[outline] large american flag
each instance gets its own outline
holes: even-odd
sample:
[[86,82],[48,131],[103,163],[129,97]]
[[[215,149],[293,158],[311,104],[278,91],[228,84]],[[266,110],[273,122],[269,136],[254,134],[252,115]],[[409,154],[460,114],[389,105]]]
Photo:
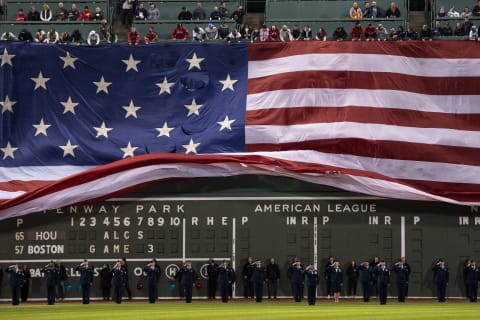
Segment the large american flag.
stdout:
[[75,203],[104,199],[164,180],[256,174],[289,177],[361,193],[392,198],[441,201],[470,205],[480,205],[480,48],[477,42],[378,42],[368,43],[306,42],[261,44],[191,43],[139,46],[113,45],[93,47],[0,42],[0,104],[2,111],[0,147],[0,220]]

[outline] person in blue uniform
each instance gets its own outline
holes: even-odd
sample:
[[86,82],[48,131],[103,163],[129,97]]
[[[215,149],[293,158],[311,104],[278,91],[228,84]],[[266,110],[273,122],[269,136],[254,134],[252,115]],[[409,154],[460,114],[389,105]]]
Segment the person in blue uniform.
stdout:
[[266,270],[261,264],[261,260],[256,260],[252,270],[252,285],[254,289],[254,297],[255,295],[256,302],[262,302],[263,298],[263,286],[266,280]]
[[192,264],[191,261],[186,261],[184,265],[180,270],[181,274],[181,285],[183,290],[186,303],[191,303],[192,301],[193,290],[193,286],[197,278],[197,276],[196,271],[192,268]]
[[277,299],[277,293],[278,283],[280,279],[280,270],[278,265],[276,262],[274,257],[269,258],[269,263],[266,268],[267,282],[268,299],[272,298]]
[[113,267],[110,272],[111,272],[112,276],[112,282],[114,289],[114,297],[115,301],[117,304],[121,304],[122,300],[122,292],[125,285],[126,277],[125,269],[122,266],[122,262],[119,260]]
[[331,291],[333,292],[334,299],[335,303],[338,303],[342,286],[343,286],[343,271],[340,266],[340,262],[336,259],[333,264],[334,265],[329,268],[329,275]]
[[94,270],[93,266],[90,266],[88,260],[86,259],[78,266],[77,266],[75,270],[80,273],[80,281],[82,293],[82,303],[85,304],[89,304],[90,302],[90,294],[91,286],[93,282],[93,274]]
[[301,302],[303,298],[304,294],[305,273],[305,269],[301,263],[298,259],[295,259],[292,264],[288,271],[289,276],[291,280],[294,300],[296,302]]
[[144,266],[143,271],[145,272],[147,280],[149,303],[155,303],[158,298],[158,283],[160,279],[161,270],[157,263],[156,259],[152,259],[148,264]]
[[218,264],[211,258],[206,269],[206,272],[208,280],[207,285],[208,295],[208,299],[216,299],[217,279],[216,269],[218,268]]
[[58,276],[59,274],[58,269],[53,261],[52,261],[40,270],[43,274],[44,272],[44,276],[47,289],[47,301],[49,305],[51,305],[55,304],[56,292],[56,288],[58,284]]
[[396,262],[392,268],[392,271],[395,272],[396,276],[396,281],[398,298],[398,302],[405,302],[405,299],[407,295],[407,291],[410,272],[410,268],[408,264],[406,264],[405,259],[406,258],[403,258],[399,260],[401,261]]
[[234,272],[231,266],[229,265],[227,260],[224,260],[221,265],[216,267],[214,272],[217,278],[215,283],[219,286],[223,304],[224,303],[228,303],[232,282],[234,278]]
[[385,260],[381,259],[378,265],[375,267],[374,272],[376,279],[378,289],[377,289],[380,302],[383,305],[387,303],[387,299],[388,287],[390,283],[390,271],[388,267],[386,265]]
[[242,274],[243,278],[244,290],[244,298],[253,298],[254,296],[254,292],[251,279],[253,270],[253,257],[249,256],[246,261],[246,262],[243,266]]
[[12,305],[19,305],[20,301],[20,287],[22,286],[24,279],[24,275],[22,269],[19,268],[18,264],[16,264],[9,266],[6,270],[6,271],[9,275],[9,284],[11,289],[12,301]]
[[434,281],[437,287],[437,291],[438,301],[441,302],[445,302],[446,300],[446,289],[448,285],[449,279],[449,272],[448,268],[445,264],[444,260],[440,258],[437,262],[432,269],[434,272]]
[[317,287],[319,284],[319,274],[317,269],[316,269],[314,264],[310,264],[312,265],[307,266],[305,273],[307,290],[308,302],[309,305],[315,305],[316,301],[316,293]]
[[360,275],[360,280],[362,287],[363,302],[369,302],[370,300],[371,291],[372,279],[372,268],[370,267],[370,263],[368,261],[361,263],[359,267]]
[[477,301],[477,297],[478,285],[480,269],[477,267],[476,262],[475,260],[470,260],[470,261],[465,268],[466,283],[467,289],[468,299],[469,297],[470,302],[475,302]]

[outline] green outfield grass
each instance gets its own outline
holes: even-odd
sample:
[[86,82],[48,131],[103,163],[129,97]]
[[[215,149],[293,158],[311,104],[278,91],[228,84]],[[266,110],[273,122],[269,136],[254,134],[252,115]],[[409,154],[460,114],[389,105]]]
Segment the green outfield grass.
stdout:
[[69,320],[87,319],[91,320],[124,319],[132,320],[155,319],[177,319],[181,320],[198,319],[337,319],[366,319],[370,320],[381,319],[395,320],[400,319],[480,319],[480,304],[461,301],[453,301],[442,304],[430,301],[408,301],[403,304],[392,301],[382,306],[374,302],[367,303],[359,302],[341,302],[336,304],[331,301],[322,301],[313,306],[285,301],[256,303],[252,301],[232,301],[227,304],[219,302],[195,301],[191,304],[186,304],[180,301],[170,302],[161,301],[156,304],[149,304],[145,302],[128,302],[119,305],[107,303],[92,302],[89,306],[70,302],[50,306],[37,303],[20,305],[16,307],[5,304],[0,304],[0,319],[11,320],[52,320],[56,319]]

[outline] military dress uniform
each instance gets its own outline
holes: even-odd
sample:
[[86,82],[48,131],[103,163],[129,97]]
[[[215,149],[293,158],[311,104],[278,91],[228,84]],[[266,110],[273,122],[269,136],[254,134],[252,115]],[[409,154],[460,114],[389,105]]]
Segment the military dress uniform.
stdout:
[[58,283],[58,279],[59,271],[56,267],[54,263],[51,263],[42,268],[41,272],[44,273],[45,280],[47,289],[47,301],[49,305],[53,305],[55,302],[56,294],[56,290]]
[[222,302],[227,303],[230,293],[231,285],[234,278],[234,274],[233,270],[230,265],[223,264],[215,269],[215,273],[217,276],[216,282],[219,286],[222,298]]
[[114,298],[116,303],[119,304],[122,302],[122,291],[125,286],[126,277],[126,273],[124,268],[122,268],[120,264],[116,264],[112,269],[111,271],[112,275],[112,282],[114,289]]
[[447,266],[445,266],[443,260],[439,260],[439,262],[432,269],[434,272],[434,281],[437,287],[437,291],[438,301],[441,302],[445,302],[446,300],[446,289],[448,285],[449,279],[449,271]]
[[315,305],[316,301],[316,291],[317,287],[319,284],[319,275],[318,270],[313,267],[307,270],[305,274],[306,276],[307,293],[308,297],[308,304],[311,305]]
[[304,289],[305,277],[305,270],[303,266],[298,262],[296,262],[289,268],[289,272],[292,284],[292,287],[294,299],[295,302],[300,302],[303,298]]
[[5,272],[9,273],[9,284],[11,289],[12,301],[12,305],[19,305],[20,301],[20,287],[22,286],[24,279],[24,274],[22,270],[16,265],[15,266],[11,266],[5,270],[7,271]]
[[399,263],[397,264],[396,264],[392,267],[392,271],[395,272],[396,276],[396,281],[398,297],[398,302],[405,302],[405,299],[407,295],[407,291],[409,278],[410,270],[409,266],[407,264]]
[[384,264],[376,267],[374,272],[376,276],[376,278],[378,289],[378,297],[379,295],[380,304],[386,304],[387,301],[388,287],[390,283],[390,270]]
[[252,283],[254,290],[254,295],[257,303],[258,302],[262,302],[263,298],[263,286],[265,282],[266,278],[266,269],[257,262],[252,269],[253,270],[252,275]]
[[192,301],[193,290],[193,286],[197,278],[197,276],[196,271],[190,266],[192,265],[186,265],[181,268],[179,272],[181,272],[181,284],[184,294],[186,303],[191,303]]
[[362,285],[362,290],[363,298],[364,302],[369,302],[370,300],[371,291],[372,277],[372,268],[368,265],[363,264],[359,266],[360,276],[360,281]]
[[76,271],[80,272],[80,282],[82,293],[82,303],[85,304],[89,304],[90,302],[90,293],[91,287],[93,280],[93,274],[94,270],[93,266],[90,266],[84,262],[81,265],[77,266]]
[[478,285],[480,271],[479,267],[476,266],[475,262],[471,262],[465,268],[466,283],[467,289],[467,294],[469,298],[470,302],[475,302],[477,301],[477,297]]
[[157,263],[153,261],[146,265],[143,269],[146,274],[148,289],[149,303],[155,303],[158,298],[158,284],[160,277],[161,272],[160,267],[156,264]]

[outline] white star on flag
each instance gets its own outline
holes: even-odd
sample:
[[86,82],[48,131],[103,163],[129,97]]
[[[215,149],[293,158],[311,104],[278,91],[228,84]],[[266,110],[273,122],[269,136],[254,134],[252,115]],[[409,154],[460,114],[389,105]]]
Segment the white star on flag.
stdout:
[[96,92],[97,94],[102,91],[106,93],[107,94],[109,94],[108,90],[108,86],[109,86],[113,83],[109,82],[106,82],[104,79],[103,74],[99,82],[92,82],[97,86],[97,90]]
[[75,109],[74,109],[79,103],[72,102],[71,96],[69,96],[66,102],[61,102],[61,103],[64,107],[65,108],[63,114],[70,112],[74,114],[75,114]]
[[124,154],[123,153],[123,158],[130,157],[134,157],[134,151],[139,148],[138,147],[134,147],[132,146],[130,141],[129,140],[127,147],[123,148],[120,148]]
[[50,80],[50,78],[44,78],[42,72],[40,71],[38,76],[37,78],[33,77],[30,79],[35,82],[35,85],[34,90],[38,89],[39,88],[43,88],[47,91],[46,82]]
[[63,60],[64,62],[63,69],[68,68],[66,67],[70,67],[76,70],[75,61],[79,59],[75,57],[72,57],[68,51],[67,50],[65,57],[60,56],[59,58]]
[[36,129],[35,136],[36,136],[40,134],[47,136],[47,129],[52,125],[48,124],[45,124],[43,118],[41,118],[40,123],[36,125],[34,125],[32,126]]
[[229,129],[230,131],[232,130],[231,125],[231,124],[236,121],[232,119],[232,120],[229,119],[228,114],[223,121],[217,122],[221,127],[220,127],[219,131],[222,131],[224,129]]
[[204,105],[197,105],[195,99],[193,99],[191,104],[189,105],[184,105],[189,111],[187,115],[187,117],[193,114],[195,114],[199,116],[199,109]]
[[125,73],[126,72],[130,71],[128,70],[133,70],[138,72],[137,64],[141,63],[141,60],[136,60],[134,59],[132,54],[131,53],[128,60],[123,60],[121,61],[127,65]]
[[159,133],[157,137],[165,136],[170,137],[170,133],[173,129],[174,131],[174,127],[168,127],[168,125],[166,121],[165,121],[162,128],[156,128],[156,129]]
[[171,92],[170,87],[174,85],[176,83],[170,83],[167,81],[167,77],[165,75],[163,82],[161,83],[156,83],[156,87],[157,85],[160,89],[159,95],[162,95],[162,93],[167,92],[165,93],[171,94]]
[[224,80],[220,80],[219,82],[223,84],[222,90],[221,90],[222,92],[227,89],[234,91],[233,85],[237,82],[239,81],[237,80],[232,80],[229,73],[228,75],[227,73],[227,78]]
[[63,146],[58,146],[64,151],[63,156],[64,157],[68,156],[66,155],[72,155],[70,156],[75,157],[74,150],[75,149],[79,146],[77,145],[72,145],[70,141],[71,140],[67,140],[67,144]]
[[106,138],[108,138],[108,132],[114,129],[112,128],[107,128],[105,122],[102,122],[101,126],[99,127],[95,127],[93,128],[97,131],[96,138],[103,136]]
[[194,53],[192,57],[193,58],[188,59],[184,59],[189,63],[189,67],[188,70],[190,70],[194,68],[198,68],[200,71],[201,69],[200,63],[206,58],[197,58],[196,53]]
[[13,66],[12,61],[12,59],[16,56],[12,54],[8,54],[8,52],[6,48],[4,48],[4,51],[1,57],[1,63],[0,67],[1,67],[6,64]]
[[8,142],[5,148],[0,148],[1,151],[4,152],[3,160],[4,160],[9,157],[12,157],[10,158],[15,159],[14,154],[15,151],[19,149],[11,146],[10,142]]
[[194,143],[193,139],[191,137],[189,144],[185,145],[182,145],[182,147],[184,147],[186,149],[185,154],[192,153],[197,154],[197,152],[196,148],[201,144],[199,143]]
[[9,112],[13,113],[13,107],[16,103],[16,101],[12,101],[10,100],[8,94],[5,98],[6,99],[2,102],[0,101],[1,106],[2,104],[2,114],[6,111],[11,111]]
[[131,100],[129,106],[125,106],[121,107],[124,108],[127,112],[125,116],[125,118],[129,118],[127,117],[132,116],[136,118],[137,118],[137,113],[136,115],[137,110],[141,109],[140,105],[139,107],[135,106],[133,100]]

